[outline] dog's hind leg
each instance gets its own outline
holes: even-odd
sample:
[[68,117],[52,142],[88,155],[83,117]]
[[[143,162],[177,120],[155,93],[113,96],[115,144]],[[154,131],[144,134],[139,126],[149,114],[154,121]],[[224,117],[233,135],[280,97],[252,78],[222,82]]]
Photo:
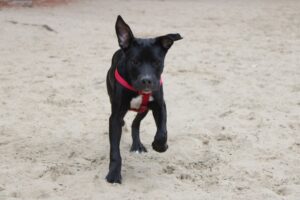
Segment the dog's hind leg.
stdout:
[[133,142],[130,151],[133,152],[141,153],[143,152],[147,152],[147,151],[143,144],[141,143],[140,138],[140,123],[143,118],[147,115],[148,111],[144,111],[146,112],[138,113],[133,121],[132,126],[132,136]]

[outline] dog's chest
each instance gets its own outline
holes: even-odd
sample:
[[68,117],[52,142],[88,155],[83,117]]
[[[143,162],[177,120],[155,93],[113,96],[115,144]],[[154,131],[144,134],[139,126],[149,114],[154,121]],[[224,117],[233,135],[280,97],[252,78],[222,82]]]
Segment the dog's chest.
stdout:
[[[130,104],[130,108],[133,109],[138,109],[140,108],[142,103],[143,97],[142,95],[138,95],[137,97],[131,99]],[[153,97],[151,95],[149,98],[149,102],[153,101]]]

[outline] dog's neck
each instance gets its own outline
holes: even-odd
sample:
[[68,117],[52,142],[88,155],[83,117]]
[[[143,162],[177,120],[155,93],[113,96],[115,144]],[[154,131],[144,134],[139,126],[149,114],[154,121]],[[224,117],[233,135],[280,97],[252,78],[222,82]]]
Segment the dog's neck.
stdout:
[[130,80],[129,75],[126,69],[126,63],[125,54],[122,50],[122,56],[118,63],[117,62],[116,69],[120,75],[125,81],[131,85],[132,84],[131,82],[131,78]]

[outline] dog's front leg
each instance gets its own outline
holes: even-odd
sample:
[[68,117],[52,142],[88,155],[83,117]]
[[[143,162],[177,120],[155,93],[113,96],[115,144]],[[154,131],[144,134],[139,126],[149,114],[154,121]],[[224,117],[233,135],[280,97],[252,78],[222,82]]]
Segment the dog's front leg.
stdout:
[[167,119],[166,105],[164,101],[162,101],[162,103],[154,105],[152,109],[153,113],[153,114],[157,128],[157,131],[154,140],[152,144],[153,149],[158,152],[164,152],[168,149],[167,140],[167,129],[166,125]]
[[122,180],[121,173],[121,167],[122,161],[120,153],[120,148],[119,148],[121,136],[122,128],[123,117],[125,116],[126,111],[122,111],[124,112],[112,112],[112,113],[109,119],[109,131],[110,151],[110,156],[109,171],[107,177],[106,175],[106,180],[111,183],[121,183],[121,178]]

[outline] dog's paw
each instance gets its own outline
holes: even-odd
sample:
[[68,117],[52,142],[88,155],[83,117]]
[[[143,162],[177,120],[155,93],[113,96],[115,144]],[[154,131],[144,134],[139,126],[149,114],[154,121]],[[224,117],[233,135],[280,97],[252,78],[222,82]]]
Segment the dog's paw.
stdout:
[[168,146],[166,142],[163,143],[159,141],[155,140],[154,141],[152,144],[152,148],[156,151],[161,153],[164,152],[168,149]]
[[107,176],[106,177],[107,182],[112,183],[117,183],[121,184],[122,178],[120,173],[109,172]]
[[130,151],[133,152],[140,153],[147,152],[147,150],[143,144],[142,143],[138,143],[136,144],[132,144]]

